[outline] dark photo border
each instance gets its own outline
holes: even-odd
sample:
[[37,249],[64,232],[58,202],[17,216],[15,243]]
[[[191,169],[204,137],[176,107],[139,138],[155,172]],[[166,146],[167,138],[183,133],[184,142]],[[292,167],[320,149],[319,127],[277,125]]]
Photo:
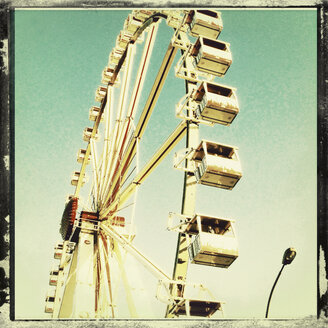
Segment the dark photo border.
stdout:
[[[0,268],[0,326],[39,327],[51,326],[60,327],[83,327],[163,327],[179,325],[185,327],[215,327],[219,325],[223,327],[321,327],[328,327],[328,274],[327,270],[328,262],[327,246],[328,242],[327,208],[328,200],[327,190],[328,168],[327,145],[328,125],[327,93],[328,73],[327,49],[328,45],[328,5],[327,0],[317,1],[274,1],[243,1],[239,0],[229,1],[220,0],[214,1],[169,1],[165,2],[153,1],[140,1],[71,0],[67,1],[61,0],[44,1],[40,0],[13,0],[0,3],[0,130]],[[317,38],[318,42],[317,65],[317,194],[317,311],[317,317],[294,320],[265,320],[259,319],[231,320],[171,320],[125,320],[121,319],[109,320],[21,320],[15,321],[15,312],[14,254],[15,234],[14,228],[15,216],[14,200],[15,195],[14,174],[15,159],[14,152],[14,118],[15,110],[14,97],[15,93],[14,82],[14,59],[15,39],[13,10],[18,7],[56,8],[124,8],[147,7],[168,8],[209,7],[234,8],[317,8]]]

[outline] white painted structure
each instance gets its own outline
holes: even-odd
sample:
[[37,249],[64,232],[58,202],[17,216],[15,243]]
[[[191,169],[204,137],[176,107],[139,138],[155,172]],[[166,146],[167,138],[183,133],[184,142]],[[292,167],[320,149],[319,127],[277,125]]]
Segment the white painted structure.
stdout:
[[[217,312],[223,313],[222,301],[217,299],[202,285],[192,284],[187,278],[189,258],[192,263],[224,267],[228,267],[238,255],[236,237],[228,237],[227,232],[234,232],[232,220],[195,215],[195,206],[197,182],[231,190],[242,175],[236,148],[203,140],[199,146],[199,124],[212,122],[228,125],[234,120],[225,115],[231,110],[236,115],[239,109],[234,89],[213,83],[214,76],[224,76],[232,61],[229,44],[215,39],[222,29],[221,13],[211,10],[132,10],[123,25],[123,29],[116,40],[116,44],[109,57],[109,62],[102,73],[102,85],[97,88],[95,100],[101,104],[91,107],[88,115],[94,126],[83,130],[83,140],[88,144],[78,152],[78,161],[82,167],[72,175],[71,184],[75,186],[75,191],[66,205],[61,222],[61,233],[64,240],[56,246],[54,258],[59,262],[57,269],[50,272],[50,284],[53,288],[47,296],[45,312],[52,314],[53,318],[117,318],[115,275],[123,282],[128,309],[131,317],[138,317],[129,282],[129,274],[124,265],[123,254],[127,251],[159,280],[157,298],[167,304],[166,317],[193,316],[210,317]],[[173,275],[166,273],[133,244],[136,232],[132,223],[118,213],[125,208],[128,199],[137,192],[140,186],[185,135],[187,152],[184,170],[185,174],[184,191],[181,215],[185,218],[180,226]],[[138,157],[139,145],[175,57],[180,48],[182,52],[181,60],[176,69],[176,75],[186,80],[186,98],[195,104],[184,107],[186,114],[146,164],[134,172],[131,166],[133,159]],[[134,122],[160,19],[165,19],[168,25],[173,28],[173,35],[144,106],[140,112],[138,121]],[[82,205],[79,198],[81,188],[86,182],[85,171],[88,162],[92,162],[93,177],[88,200]],[[136,48],[136,43],[144,42],[144,46],[134,84],[130,90],[131,77]],[[219,230],[211,236],[205,229],[205,222],[213,219],[214,228]],[[119,84],[120,89],[119,98],[114,106],[113,87]],[[104,125],[104,134],[101,139],[98,132],[101,121]],[[189,36],[198,36],[194,44],[189,40]],[[103,147],[99,156],[97,144]],[[217,114],[213,111],[219,109],[223,113]],[[223,221],[225,231],[221,230]],[[220,178],[215,177],[219,172]]]

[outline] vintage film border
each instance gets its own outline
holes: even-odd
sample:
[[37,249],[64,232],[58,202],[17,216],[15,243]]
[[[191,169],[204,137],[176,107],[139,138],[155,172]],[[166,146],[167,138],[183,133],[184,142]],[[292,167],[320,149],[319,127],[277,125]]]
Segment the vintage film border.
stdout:
[[14,296],[15,287],[14,278],[14,244],[15,238],[14,223],[15,217],[14,198],[15,194],[14,175],[15,158],[14,153],[14,96],[15,92],[14,85],[14,19],[13,10],[18,7],[57,8],[115,8],[158,7],[172,8],[185,7],[215,7],[254,8],[317,8],[317,38],[318,42],[317,65],[317,94],[318,98],[317,111],[317,211],[318,215],[317,236],[317,320],[311,320],[227,320],[220,321],[221,327],[244,326],[260,327],[265,326],[284,326],[320,327],[328,324],[328,312],[327,265],[328,257],[327,248],[328,240],[327,207],[328,202],[327,191],[327,170],[328,164],[327,151],[328,119],[327,100],[328,64],[327,59],[328,37],[328,4],[326,0],[320,1],[242,1],[238,0],[232,1],[169,1],[160,3],[156,1],[99,1],[95,0],[81,1],[70,1],[54,0],[45,2],[36,0],[30,1],[4,1],[0,6],[0,142],[0,275],[0,326],[25,326],[42,327],[50,325],[58,327],[69,325],[90,327],[95,326],[117,327],[134,326],[143,327],[154,326],[158,327],[178,324],[185,327],[196,327],[200,326],[213,327],[219,323],[217,321],[173,320],[112,320],[106,321],[92,320],[88,321],[68,320],[55,321],[39,320],[27,320],[13,321],[15,317],[14,310],[15,301]]

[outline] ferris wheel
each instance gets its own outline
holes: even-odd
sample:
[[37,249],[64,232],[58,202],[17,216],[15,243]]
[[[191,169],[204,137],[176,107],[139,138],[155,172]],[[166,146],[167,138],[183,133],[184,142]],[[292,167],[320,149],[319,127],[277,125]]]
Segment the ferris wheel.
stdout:
[[[158,279],[158,287],[153,296],[167,305],[162,317],[209,317],[218,313],[223,314],[223,302],[215,297],[205,285],[188,282],[187,275],[189,262],[197,264],[227,269],[238,257],[238,247],[233,220],[215,215],[195,212],[196,186],[200,184],[228,190],[233,189],[241,177],[242,173],[237,147],[203,139],[199,135],[199,126],[219,124],[229,127],[240,110],[235,89],[214,80],[225,76],[232,62],[229,43],[217,40],[223,26],[220,12],[212,10],[132,10],[126,19],[109,56],[108,64],[102,72],[101,86],[97,89],[95,99],[99,103],[90,109],[89,118],[93,125],[84,129],[83,136],[86,147],[78,151],[77,161],[81,164],[80,170],[73,173],[71,183],[75,188],[75,193],[67,198],[60,225],[62,240],[55,247],[54,257],[57,263],[50,273],[50,289],[46,299],[45,311],[55,318],[119,318],[117,284],[123,284],[130,317],[138,317],[129,282],[129,277],[124,260],[126,252]],[[143,183],[170,152],[185,137],[187,146],[175,154],[173,167],[184,172],[183,200],[181,213],[168,213],[168,230],[178,232],[178,238],[173,274],[165,272],[134,245],[135,229],[133,209],[130,217],[120,214],[127,206],[127,200],[134,196],[133,207],[136,203],[136,194]],[[175,76],[185,81],[186,91],[177,101],[176,116],[181,121],[143,167],[139,163],[139,148],[151,116],[178,51],[180,51],[180,57],[174,68]],[[143,108],[139,108],[139,100],[144,94],[144,83],[156,38],[158,27],[163,20],[172,30],[172,36],[150,92]],[[82,200],[81,193],[83,185],[88,192],[86,199]],[[87,172],[91,175],[87,181]],[[141,47],[141,54],[136,55]]]

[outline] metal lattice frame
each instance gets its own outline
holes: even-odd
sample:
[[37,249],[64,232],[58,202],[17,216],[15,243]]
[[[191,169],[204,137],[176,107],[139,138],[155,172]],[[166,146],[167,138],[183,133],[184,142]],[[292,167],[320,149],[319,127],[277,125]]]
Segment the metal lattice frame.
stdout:
[[[166,289],[168,302],[166,317],[176,317],[177,306],[184,306],[186,315],[190,315],[190,299],[184,299],[184,287],[187,283],[186,279],[189,259],[187,248],[189,241],[189,236],[179,232],[173,276],[168,275],[132,244],[132,235],[123,236],[112,225],[118,211],[124,208],[126,202],[179,141],[186,135],[186,145],[188,149],[198,147],[198,120],[191,120],[192,114],[187,111],[187,119],[182,119],[181,122],[143,168],[138,170],[131,182],[123,188],[124,183],[130,178],[132,162],[137,153],[139,143],[144,133],[178,49],[181,49],[182,57],[191,48],[185,26],[188,11],[153,11],[138,12],[139,20],[129,16],[124,31],[134,29],[125,48],[121,53],[117,64],[113,70],[106,87],[98,91],[101,102],[85,152],[73,197],[78,199],[90,157],[93,167],[93,186],[90,192],[93,216],[87,214],[76,220],[69,238],[63,242],[52,316],[56,318],[79,317],[85,318],[98,317],[115,317],[111,271],[111,263],[108,259],[110,253],[114,253],[125,288],[127,301],[131,317],[138,317],[132,298],[120,248],[130,253],[156,277]],[[169,44],[154,83],[137,124],[134,127],[134,119],[138,102],[140,96],[156,35],[160,18],[167,19],[168,24],[174,28],[173,37]],[[181,215],[193,216],[195,209],[196,179],[193,174],[188,173],[191,169],[191,160],[186,158],[184,186]],[[143,53],[140,62],[136,80],[129,103],[126,102],[136,44],[147,28],[148,30]],[[113,111],[113,88],[117,85],[120,69],[125,66],[120,88],[120,95],[115,119]],[[97,156],[96,138],[101,120],[105,121],[105,132],[102,156]],[[195,87],[198,81],[186,79],[186,94],[190,94]],[[192,69],[192,63],[186,59],[184,63],[184,73]],[[216,309],[222,310],[220,303]],[[135,20],[136,27],[130,22]]]

